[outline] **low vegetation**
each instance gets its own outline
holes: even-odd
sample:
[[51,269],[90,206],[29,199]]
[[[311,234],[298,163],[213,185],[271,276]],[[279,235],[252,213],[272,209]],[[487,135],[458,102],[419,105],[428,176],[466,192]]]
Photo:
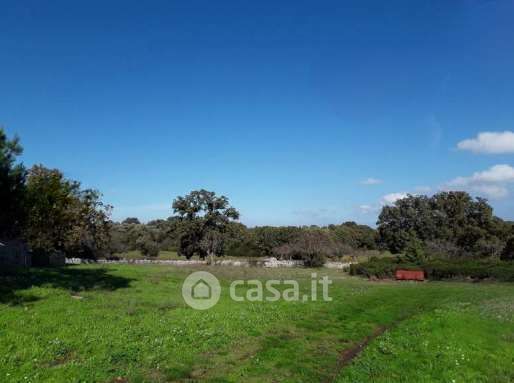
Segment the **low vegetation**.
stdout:
[[408,270],[424,270],[426,278],[434,280],[455,279],[459,279],[463,280],[467,279],[477,281],[487,279],[514,282],[514,263],[500,260],[481,259],[436,259],[417,262],[410,262],[403,258],[392,257],[388,258],[373,258],[369,261],[351,265],[350,268],[350,274],[364,276],[370,278],[381,278],[394,279],[396,271],[401,269]]

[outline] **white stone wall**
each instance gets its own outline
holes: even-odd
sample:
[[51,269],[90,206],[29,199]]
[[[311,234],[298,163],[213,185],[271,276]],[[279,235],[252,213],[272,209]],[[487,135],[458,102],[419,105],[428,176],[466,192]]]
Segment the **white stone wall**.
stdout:
[[[208,261],[202,260],[168,260],[140,259],[136,260],[128,259],[113,260],[101,259],[95,261],[79,259],[80,258],[66,258],[66,264],[74,265],[91,263],[106,264],[139,264],[137,265],[153,264],[179,266],[209,265]],[[250,261],[246,259],[236,260],[228,259],[230,260],[219,259],[215,260],[214,265],[219,266],[248,267],[285,268],[304,267],[304,262],[300,260],[279,260],[275,258],[267,258],[265,259],[259,259],[254,261]],[[340,262],[326,262],[323,267],[334,269],[344,269],[350,266],[350,262],[346,263]]]

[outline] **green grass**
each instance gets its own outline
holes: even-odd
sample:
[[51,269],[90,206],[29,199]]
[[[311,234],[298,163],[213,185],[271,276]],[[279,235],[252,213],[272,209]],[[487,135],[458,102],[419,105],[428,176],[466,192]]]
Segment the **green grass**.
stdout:
[[[240,278],[255,279],[297,278],[303,291],[309,290],[311,270],[203,267],[218,277],[225,289],[218,305],[207,311],[197,311],[185,306],[181,296],[181,282],[193,269],[153,266],[116,265],[105,267],[91,265],[57,269],[34,270],[0,276],[0,382],[166,382],[170,381],[255,382],[514,382],[514,284],[439,282],[420,283],[371,282],[349,277],[336,270],[317,270],[318,276],[328,275],[335,281],[329,290],[334,301],[241,303],[231,301],[226,291],[230,281]],[[361,343],[363,350],[351,360],[344,360],[344,356]]]

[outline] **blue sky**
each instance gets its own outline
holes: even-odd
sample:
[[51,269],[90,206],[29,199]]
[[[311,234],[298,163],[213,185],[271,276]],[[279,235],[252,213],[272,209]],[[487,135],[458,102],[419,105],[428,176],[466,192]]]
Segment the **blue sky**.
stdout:
[[499,216],[514,219],[514,204],[511,191],[514,151],[509,132],[514,131],[514,3],[510,1],[197,1],[51,1],[3,2],[0,20],[0,122],[10,134],[19,134],[25,148],[23,162],[61,168],[65,174],[103,192],[105,200],[114,205],[114,219],[137,216],[144,220],[170,216],[172,198],[201,187],[227,195],[242,214],[242,222],[249,225],[322,224],[354,220],[373,225],[381,205],[407,193],[432,193],[441,189],[461,189],[489,197]]

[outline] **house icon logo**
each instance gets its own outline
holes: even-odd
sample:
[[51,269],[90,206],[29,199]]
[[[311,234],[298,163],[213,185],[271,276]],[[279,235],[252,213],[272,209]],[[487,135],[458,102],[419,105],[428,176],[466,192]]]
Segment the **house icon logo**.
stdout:
[[182,286],[182,293],[184,301],[191,307],[198,310],[206,310],[214,306],[219,300],[221,293],[221,288],[218,279],[210,273],[201,271],[190,274],[187,278],[186,278]]
[[192,297],[195,299],[210,299],[211,297],[211,292],[212,294],[211,287],[203,280],[198,280],[192,289]]

